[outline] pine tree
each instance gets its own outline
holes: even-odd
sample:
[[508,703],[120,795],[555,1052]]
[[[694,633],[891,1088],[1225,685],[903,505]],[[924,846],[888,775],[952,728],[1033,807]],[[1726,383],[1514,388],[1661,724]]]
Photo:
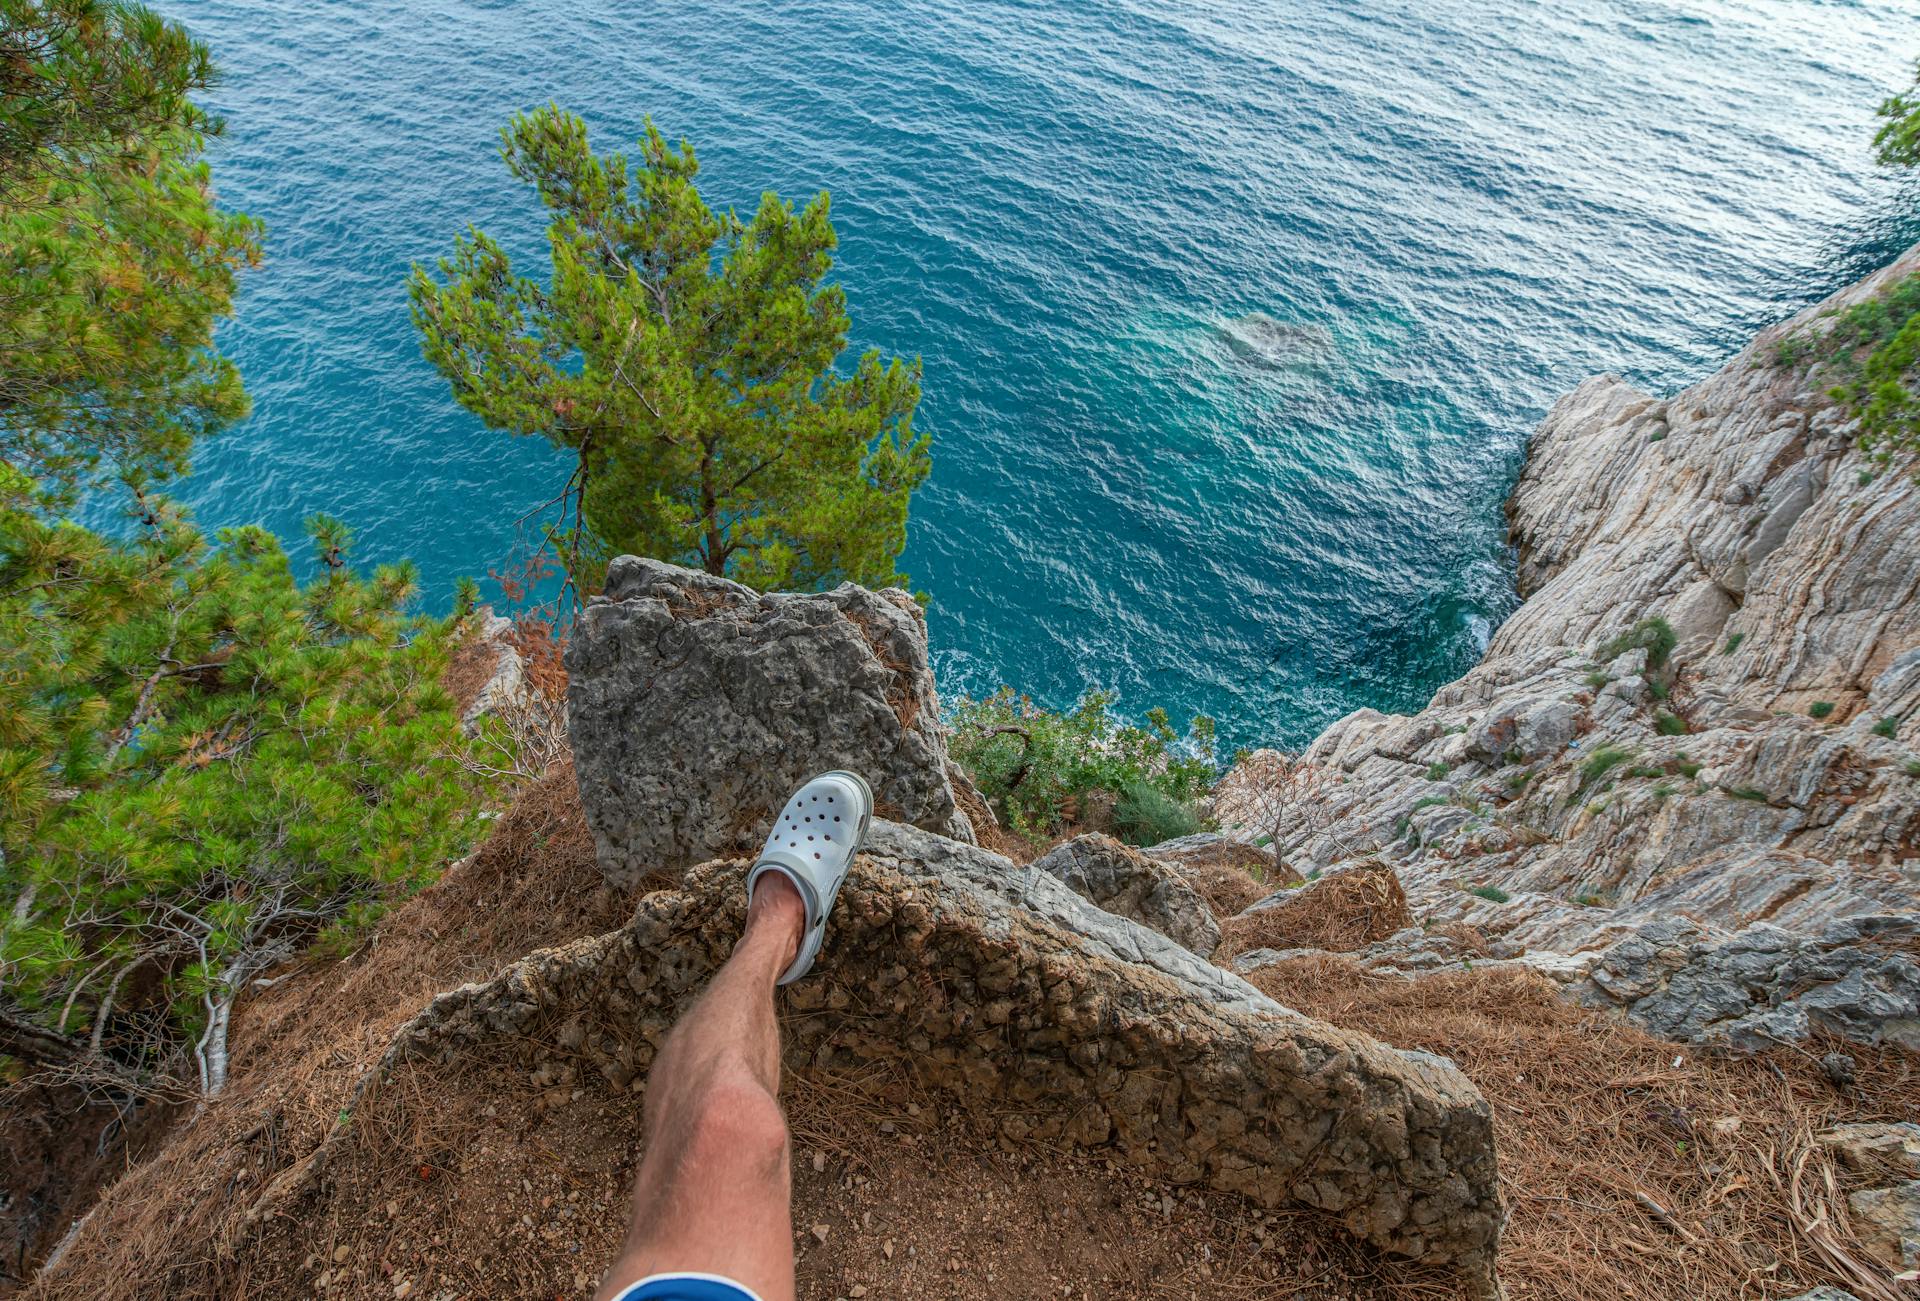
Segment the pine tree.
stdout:
[[212,327],[231,312],[237,270],[258,260],[256,222],[215,206],[201,152],[203,133],[216,127],[186,96],[212,78],[205,48],[143,9],[88,0],[0,0],[0,460],[30,476],[52,509],[68,506],[86,489],[119,480],[148,485],[184,471],[193,442],[246,415],[247,399],[234,366],[211,347]]
[[711,211],[696,189],[698,163],[690,145],[671,146],[649,120],[634,170],[623,155],[596,156],[580,118],[551,107],[518,117],[502,132],[502,154],[511,173],[533,187],[550,214],[551,279],[544,285],[516,274],[501,245],[477,229],[460,238],[436,276],[417,266],[410,281],[414,315],[427,356],[449,380],[456,400],[494,427],[543,438],[575,454],[575,469],[562,498],[575,511],[556,534],[576,582],[593,583],[607,556],[624,550],[685,563],[765,589],[814,587],[847,579],[873,586],[899,583],[909,498],[930,472],[928,440],[912,431],[921,368],[869,351],[847,375],[835,371],[849,328],[844,291],[827,281],[836,241],[824,192],[799,211],[768,192],[751,221]]

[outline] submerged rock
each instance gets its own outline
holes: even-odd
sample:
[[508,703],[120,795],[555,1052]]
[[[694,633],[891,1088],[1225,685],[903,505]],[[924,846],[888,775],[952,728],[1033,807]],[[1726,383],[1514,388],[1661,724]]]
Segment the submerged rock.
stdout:
[[831,767],[853,770],[870,781],[881,814],[971,842],[974,832],[955,798],[921,610],[905,591],[872,592],[851,584],[820,594],[762,594],[725,579],[652,560],[623,555],[609,569],[605,595],[586,608],[567,647],[569,725],[581,797],[608,882],[628,888],[652,872],[672,872],[715,856],[755,849],[783,800],[806,778]]
[[1227,322],[1219,327],[1221,336],[1237,358],[1268,368],[1282,368],[1322,362],[1334,354],[1335,348],[1332,332],[1320,324],[1282,321],[1266,313],[1256,311]]

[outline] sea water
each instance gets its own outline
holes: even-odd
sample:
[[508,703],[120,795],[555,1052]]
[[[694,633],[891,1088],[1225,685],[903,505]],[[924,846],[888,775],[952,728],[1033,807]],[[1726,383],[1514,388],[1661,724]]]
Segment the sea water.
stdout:
[[257,521],[289,537],[318,509],[356,528],[363,560],[417,559],[428,606],[445,609],[454,577],[508,566],[520,516],[558,490],[566,459],[466,416],[419,352],[403,287],[410,264],[439,257],[471,222],[501,238],[530,275],[545,269],[540,208],[497,159],[497,130],[514,111],[553,101],[585,116],[600,150],[629,149],[645,115],[697,147],[708,201],[750,212],[766,188],[796,201],[830,190],[856,344],[925,360],[919,427],[934,436],[935,473],[915,500],[905,568],[929,596],[936,666],[948,694],[1013,684],[1059,706],[1093,685],[1118,689],[1123,710],[1216,715],[1227,744],[1297,743],[1353,707],[1411,708],[1471,664],[1513,601],[1500,511],[1531,430],[1559,394],[1606,370],[1663,394],[1718,366],[1754,329],[1826,294],[1920,237],[1913,187],[1871,166],[1872,109],[1920,57],[1920,7],[1907,0],[1105,0],[1052,4],[983,0],[649,0],[160,0],[213,48],[225,77],[210,99],[228,123],[210,153],[221,200],[265,220],[266,255],[219,340],[244,368],[255,414],[202,449],[183,495],[210,526]]

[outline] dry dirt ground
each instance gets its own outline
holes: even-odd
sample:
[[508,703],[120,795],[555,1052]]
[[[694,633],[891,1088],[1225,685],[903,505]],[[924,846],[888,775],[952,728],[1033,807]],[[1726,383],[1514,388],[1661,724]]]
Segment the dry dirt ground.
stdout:
[[[592,1082],[533,1080],[518,1066],[483,1059],[399,1074],[355,1111],[352,1142],[323,1175],[323,1193],[249,1225],[262,1191],[319,1142],[396,1026],[438,991],[487,974],[531,949],[618,926],[631,904],[601,887],[568,769],[532,786],[477,855],[389,918],[366,948],[346,962],[309,968],[257,998],[239,1028],[232,1094],[109,1188],[63,1268],[25,1293],[42,1298],[585,1298],[617,1246],[642,1142],[639,1096]],[[1721,1059],[1665,1043],[1560,1003],[1537,978],[1485,968],[1413,983],[1366,976],[1336,956],[1290,963],[1260,974],[1258,984],[1299,1010],[1455,1058],[1493,1102],[1512,1222],[1501,1261],[1510,1298],[1785,1298],[1822,1281],[1864,1287],[1849,1271],[1841,1177],[1810,1151],[1808,1132],[1834,1120],[1920,1118],[1920,1071],[1911,1057],[1854,1048],[1860,1082],[1843,1093],[1803,1053]],[[1435,1298],[1454,1295],[1449,1279],[1376,1257],[1304,1213],[1264,1214],[1234,1198],[1153,1184],[1094,1155],[1010,1146],[900,1077],[790,1076],[799,1288],[802,1298],[1086,1297]]]

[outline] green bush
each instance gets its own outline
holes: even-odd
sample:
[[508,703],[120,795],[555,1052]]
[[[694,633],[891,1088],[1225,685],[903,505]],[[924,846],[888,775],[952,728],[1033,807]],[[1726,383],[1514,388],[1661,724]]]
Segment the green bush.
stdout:
[[1696,778],[1702,768],[1700,764],[1692,761],[1683,753],[1676,753],[1672,762],[1677,772],[1682,776],[1688,779]]
[[1638,649],[1646,651],[1648,668],[1663,667],[1677,643],[1677,636],[1664,618],[1653,617],[1639,621],[1631,629],[1612,638],[1599,649],[1596,656],[1603,664],[1633,650]]
[[1163,710],[1149,711],[1143,726],[1126,723],[1113,712],[1114,694],[1092,690],[1070,711],[1051,711],[1006,687],[983,699],[961,698],[951,710],[951,752],[1015,833],[1030,837],[1048,836],[1086,817],[1092,800],[1113,799],[1116,833],[1131,840],[1177,822],[1165,803],[1181,809],[1178,824],[1190,832],[1202,825],[1193,807],[1217,779],[1212,721],[1197,715],[1184,739],[1173,730]]
[[1728,788],[1727,793],[1733,798],[1755,802],[1768,802],[1768,797],[1765,792],[1753,787]]
[[1120,790],[1114,811],[1114,834],[1132,845],[1151,845],[1204,830],[1205,824],[1192,805],[1174,799],[1146,781],[1132,781]]
[[1809,705],[1807,712],[1810,717],[1817,720],[1826,718],[1832,714],[1835,708],[1835,703],[1830,701],[1818,701]]
[[1610,744],[1597,747],[1580,766],[1581,780],[1580,790],[1584,791],[1599,781],[1614,767],[1632,760],[1635,754],[1631,748]]
[[1444,780],[1449,772],[1449,766],[1443,762],[1437,761],[1429,765],[1426,771],[1426,777],[1428,781],[1437,782]]
[[100,1032],[104,1050],[126,1070],[196,1079],[202,1095],[218,1095],[226,1079],[227,1030],[239,997],[263,971],[311,949],[347,947],[387,905],[432,881],[478,834],[491,780],[478,744],[463,737],[454,701],[439,684],[456,622],[408,617],[415,586],[410,565],[388,565],[362,577],[346,567],[347,529],[324,516],[310,520],[321,576],[300,586],[276,540],[254,527],[223,531],[215,549],[173,509],[151,501],[145,534],[119,542],[26,511],[0,510],[0,639],[10,671],[0,694],[0,828],[12,876],[0,893],[11,919],[0,927],[0,977],[28,1012]]
[[1744,632],[1736,632],[1730,636],[1723,647],[1722,654],[1727,655],[1733,654],[1743,642],[1745,636]]
[[1887,717],[1881,719],[1873,725],[1871,730],[1874,735],[1890,739],[1896,735],[1898,722],[1895,718]]
[[1858,444],[1884,465],[1895,453],[1920,448],[1920,399],[1911,388],[1920,358],[1920,275],[1911,275],[1832,318],[1832,325],[1820,333],[1811,328],[1780,342],[1776,355],[1781,365],[1817,364],[1836,382],[1827,391],[1859,423]]
[[1612,679],[1603,672],[1596,670],[1585,675],[1584,680],[1586,685],[1596,690],[1604,688]]
[[1502,904],[1510,901],[1511,895],[1495,886],[1487,885],[1481,885],[1466,889],[1468,893],[1489,901]]
[[1670,689],[1666,683],[1658,680],[1648,681],[1649,694],[1657,701],[1665,702],[1670,694]]
[[1656,711],[1655,720],[1656,731],[1662,736],[1674,736],[1688,734],[1689,728],[1685,721],[1668,710]]

